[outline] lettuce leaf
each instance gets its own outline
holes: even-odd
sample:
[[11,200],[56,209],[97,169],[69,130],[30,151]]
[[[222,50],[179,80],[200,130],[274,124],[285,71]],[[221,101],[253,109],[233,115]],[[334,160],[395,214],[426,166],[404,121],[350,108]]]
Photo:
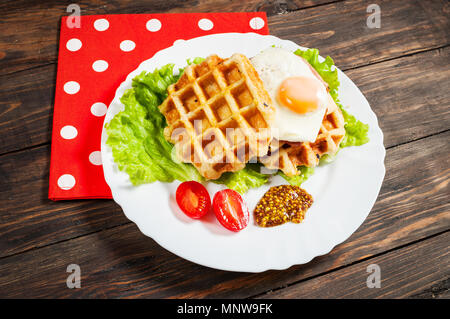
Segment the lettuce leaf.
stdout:
[[331,95],[335,102],[340,108],[343,114],[345,122],[345,128],[346,134],[340,145],[341,148],[352,146],[358,146],[369,142],[368,133],[369,126],[356,119],[353,115],[349,114],[344,108],[340,102],[338,96],[338,90],[340,83],[338,79],[338,75],[337,70],[334,66],[334,62],[331,57],[327,56],[323,62],[319,62],[319,51],[316,49],[310,49],[303,51],[299,49],[294,52],[294,53],[302,57],[311,64],[316,71],[320,74],[324,81],[328,83]]
[[299,186],[309,178],[314,172],[314,167],[299,166],[298,169],[300,172],[300,174],[295,176],[287,176],[281,171],[278,172],[278,175],[282,176],[288,183],[295,186]]
[[259,187],[263,185],[268,182],[268,175],[263,174],[259,172],[260,165],[256,164],[247,164],[245,168],[239,171],[234,173],[228,172],[224,173],[219,179],[211,181],[220,184],[225,184],[228,188],[233,189],[242,194],[248,191],[248,189],[253,188]]
[[352,115],[347,112],[340,104],[337,105],[340,107],[344,117],[346,134],[341,142],[340,147],[342,148],[350,146],[359,146],[369,142],[368,133],[369,128],[368,124],[365,124],[358,120]]
[[201,57],[198,57],[194,58],[190,58],[186,60],[186,61],[188,65],[195,64],[199,64],[205,60],[206,59]]
[[334,154],[326,154],[324,155],[320,158],[319,163],[320,166],[328,164],[332,162],[336,159],[339,152],[339,150]]

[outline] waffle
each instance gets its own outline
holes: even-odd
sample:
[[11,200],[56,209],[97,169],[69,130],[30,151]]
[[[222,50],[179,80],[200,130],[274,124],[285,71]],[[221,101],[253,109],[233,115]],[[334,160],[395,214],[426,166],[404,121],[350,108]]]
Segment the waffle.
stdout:
[[176,157],[183,162],[191,163],[197,168],[201,175],[209,179],[217,179],[225,172],[232,172],[242,169],[250,159],[267,154],[272,137],[270,129],[276,112],[269,95],[265,90],[262,82],[247,57],[241,54],[235,54],[227,59],[222,59],[215,55],[210,56],[200,64],[187,66],[179,80],[168,88],[168,97],[160,106],[160,110],[165,117],[168,125],[164,130],[165,138],[175,146]]
[[342,113],[329,94],[329,101],[327,107],[327,111],[324,117],[317,137],[314,142],[297,142],[279,141],[274,139],[270,146],[270,152],[265,156],[258,159],[269,169],[279,169],[288,176],[298,175],[300,172],[296,167],[301,166],[314,167],[318,165],[321,156],[328,154],[334,154],[338,151],[340,143],[345,135],[344,120]]

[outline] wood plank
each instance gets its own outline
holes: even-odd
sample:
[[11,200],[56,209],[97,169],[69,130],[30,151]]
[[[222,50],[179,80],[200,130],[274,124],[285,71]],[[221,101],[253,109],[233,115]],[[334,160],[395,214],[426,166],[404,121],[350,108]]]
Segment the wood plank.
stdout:
[[[0,259],[0,297],[220,297],[233,297],[237,298],[253,296],[269,290],[282,287],[358,261],[450,229],[450,214],[449,194],[450,160],[448,156],[450,131],[396,147],[388,150],[386,163],[387,174],[378,200],[364,224],[345,242],[337,247],[328,255],[315,258],[312,262],[282,271],[269,271],[259,274],[225,272],[199,266],[183,260],[158,246],[154,241],[143,236],[134,224],[128,224]],[[67,265],[72,263],[80,264],[82,273],[82,289],[67,289],[65,285]],[[36,246],[47,244],[70,237],[50,236],[43,239],[38,235],[33,240]],[[0,243],[7,242],[12,248],[17,245],[16,240],[2,234],[8,229],[0,225]],[[28,226],[24,216],[20,231],[32,234],[36,231],[35,225]],[[81,223],[78,230],[80,234],[86,229],[93,230],[91,223]],[[72,209],[72,219],[77,220],[77,211]],[[23,188],[22,193],[29,193],[33,188]],[[8,227],[14,227],[14,222],[10,220]],[[17,200],[13,200],[10,205],[16,205]],[[25,184],[17,179],[16,184]],[[51,225],[49,221],[46,225],[54,230]],[[11,192],[3,198],[9,198]]]
[[379,124],[384,134],[384,143],[386,147],[390,147],[449,129],[450,125],[450,74],[450,47],[443,49],[435,50],[412,56],[375,64],[362,68],[350,70],[346,72],[366,97],[377,116]]
[[410,298],[419,299],[423,299],[427,298],[429,299],[433,298],[434,299],[450,299],[450,276],[447,275],[445,279],[420,292],[410,296]]
[[[304,299],[327,298],[408,298],[421,293],[434,286],[439,286],[448,281],[450,274],[450,256],[448,246],[450,239],[450,232],[429,239],[382,255],[307,281],[279,290],[265,294],[258,298],[293,298]],[[377,265],[380,270],[380,288],[368,288],[367,279],[374,271],[369,269],[367,273],[369,265]],[[445,293],[443,288],[436,292],[435,297],[439,297],[440,293]]]
[[[129,0],[111,3],[105,0],[95,0],[88,3],[79,3],[83,14],[152,13],[175,12],[251,11],[260,10],[266,11],[269,16],[269,26],[272,34],[284,38],[291,40],[308,47],[319,47],[324,54],[333,56],[341,67],[346,68],[354,67],[427,49],[439,47],[449,43],[450,36],[447,31],[450,27],[450,22],[446,14],[449,9],[449,3],[444,0],[435,0],[424,3],[420,1],[378,1],[382,11],[382,23],[380,29],[369,29],[366,24],[366,7],[374,1],[351,0],[300,10],[302,8],[330,2],[332,0],[306,1],[263,1],[259,0],[241,1],[216,0],[212,1],[171,1],[161,0],[149,2],[144,0],[136,1]],[[42,3],[34,1],[16,1],[3,4],[0,8],[2,15],[2,32],[0,36],[0,74],[10,73],[50,63],[57,62],[58,27],[61,16],[66,15],[66,4],[61,4],[56,1]]]
[[128,222],[118,205],[111,200],[102,200],[54,202],[48,199],[48,183],[50,147],[48,145],[11,154],[0,158],[0,174],[1,178],[0,189],[0,218],[1,224],[0,257],[12,254],[62,240],[96,231]]
[[[15,72],[57,61],[57,48],[60,20],[61,16],[68,15],[66,9],[70,2],[65,3],[55,0],[42,2],[29,0],[1,2],[0,11],[2,15],[2,32],[0,36],[0,74]],[[107,0],[94,0],[87,2],[77,2],[81,9],[81,15],[107,14],[160,13],[213,12],[266,11],[268,15],[275,15],[289,12],[325,3],[332,2],[332,0],[318,0],[296,1],[285,0],[265,1],[257,0],[239,1],[217,0],[191,0],[185,1],[163,0],[150,1],[140,0],[128,0],[111,2]]]
[[[373,109],[379,117],[379,121],[385,135],[384,144],[388,147],[440,132],[450,127],[449,107],[450,101],[450,82],[446,79],[450,78],[450,47],[427,52],[351,70],[346,72],[366,96]],[[45,67],[35,69],[32,74],[26,71],[4,76],[5,84],[0,89],[0,154],[30,146],[49,142],[51,134],[52,108],[54,92],[54,78],[55,68],[53,64]],[[29,85],[35,81],[37,85]]]
[[28,71],[20,72],[2,77],[2,84],[0,87],[0,154],[44,143],[48,143],[51,139],[51,131],[53,116],[53,106],[55,86],[56,68],[55,63]]
[[274,16],[269,18],[270,33],[281,38],[291,40],[303,46],[313,48],[319,48],[322,55],[330,55],[342,70],[354,68],[432,48],[441,47],[450,43],[450,21],[447,14],[450,9],[450,3],[444,0],[418,1],[385,0],[375,2],[381,7],[381,28],[369,29],[366,23],[367,16],[366,8],[375,1],[350,0],[290,13],[283,16]]

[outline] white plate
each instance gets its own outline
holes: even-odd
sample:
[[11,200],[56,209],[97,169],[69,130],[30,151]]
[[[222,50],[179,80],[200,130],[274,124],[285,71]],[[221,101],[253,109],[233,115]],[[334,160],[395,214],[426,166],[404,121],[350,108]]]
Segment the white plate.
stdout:
[[[314,198],[314,203],[307,213],[304,221],[300,224],[289,223],[271,228],[262,228],[255,225],[252,214],[248,227],[236,234],[223,228],[211,213],[202,220],[191,220],[180,211],[174,199],[174,195],[179,182],[167,183],[156,182],[135,187],[130,182],[126,173],[120,172],[114,163],[111,150],[105,143],[107,136],[103,129],[101,149],[105,179],[111,189],[114,199],[122,208],[126,216],[135,223],[144,234],[152,238],[164,248],[181,257],[204,266],[231,271],[260,272],[270,269],[285,269],[293,265],[307,263],[315,257],[329,253],[332,248],[346,240],[362,223],[370,211],[377,197],[385,174],[383,136],[376,118],[363,94],[347,76],[339,70],[340,87],[339,96],[343,104],[348,107],[349,112],[370,126],[369,134],[370,142],[362,146],[342,149],[334,163],[316,168],[314,175],[302,185]],[[175,63],[177,67],[185,67],[187,58],[207,56],[214,53],[226,58],[237,52],[251,57],[274,44],[293,51],[301,47],[292,42],[272,36],[264,36],[252,33],[227,33],[204,36],[186,41],[179,40],[171,47],[160,51],[133,71],[119,87],[105,117],[105,124],[124,108],[119,99],[127,89],[131,88],[132,79],[144,70],[151,71],[168,63]],[[259,199],[272,186],[287,183],[278,175],[268,184],[245,194],[244,198],[251,212]],[[207,187],[211,195],[224,186],[208,183]]]

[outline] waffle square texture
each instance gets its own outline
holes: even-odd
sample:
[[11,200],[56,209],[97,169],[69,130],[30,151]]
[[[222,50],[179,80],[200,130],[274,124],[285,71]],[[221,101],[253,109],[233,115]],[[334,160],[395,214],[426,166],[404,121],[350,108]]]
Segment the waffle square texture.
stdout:
[[314,142],[294,142],[273,140],[271,144],[269,153],[265,156],[258,159],[269,169],[279,169],[288,176],[294,176],[299,174],[298,166],[316,167],[319,163],[320,157],[326,154],[334,155],[338,150],[340,143],[345,135],[345,122],[341,111],[329,94],[327,107],[327,111],[323,119],[317,138]]
[[267,154],[272,137],[270,129],[274,119],[275,110],[269,95],[265,90],[262,82],[247,57],[241,54],[235,54],[227,59],[223,59],[213,54],[200,64],[193,64],[186,67],[178,82],[168,87],[168,97],[160,106],[160,110],[165,117],[168,125],[164,131],[165,138],[174,145],[177,158],[183,162],[192,163],[203,176],[208,179],[217,179],[225,172],[234,172],[243,168],[250,159]]

